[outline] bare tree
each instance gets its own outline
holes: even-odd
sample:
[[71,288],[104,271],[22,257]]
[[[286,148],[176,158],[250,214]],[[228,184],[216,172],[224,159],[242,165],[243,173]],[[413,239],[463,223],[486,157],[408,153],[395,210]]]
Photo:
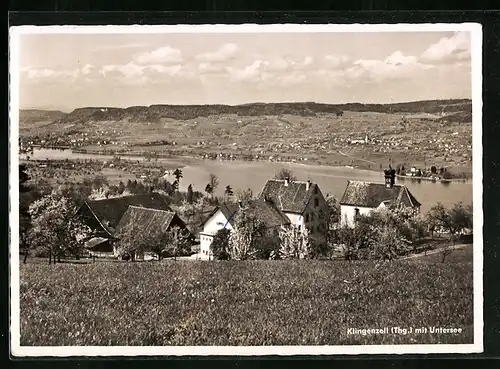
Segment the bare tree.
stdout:
[[296,181],[297,179],[296,177],[290,169],[286,168],[282,168],[275,176],[275,179],[282,180],[288,179],[288,180],[292,181]]
[[238,189],[235,191],[235,195],[236,199],[240,201],[245,202],[249,200],[253,197],[253,193],[251,189],[249,188],[245,189]]
[[209,176],[209,182],[208,184],[210,185],[211,193],[210,191],[212,198],[219,184],[219,180],[218,176],[213,173],[210,173]]

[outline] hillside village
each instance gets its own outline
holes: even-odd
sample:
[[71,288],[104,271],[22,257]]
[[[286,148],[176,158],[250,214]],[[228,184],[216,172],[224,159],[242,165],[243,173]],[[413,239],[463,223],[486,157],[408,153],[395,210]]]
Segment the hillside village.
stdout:
[[[339,214],[334,216],[335,224],[331,224],[332,210],[328,203],[332,199],[324,196],[318,185],[309,180],[303,181],[288,178],[267,180],[258,196],[242,200],[230,200],[222,202],[202,214],[199,234],[195,233],[191,223],[185,221],[182,214],[176,213],[169,204],[168,198],[159,193],[153,192],[94,200],[85,200],[75,215],[91,230],[92,237],[87,240],[85,246],[89,256],[94,258],[143,259],[152,259],[160,257],[188,257],[198,259],[214,259],[211,243],[219,231],[224,229],[230,232],[235,230],[237,219],[243,214],[257,220],[266,231],[277,237],[281,229],[294,228],[315,244],[326,244],[328,229],[341,226],[355,227],[357,219],[362,215],[368,215],[373,211],[391,207],[396,204],[412,209],[415,214],[419,213],[420,203],[404,185],[395,184],[397,172],[393,169],[386,170],[385,183],[375,183],[355,181],[349,181],[342,197],[339,202]],[[125,234],[132,235],[135,243],[146,240],[154,233],[160,238],[175,228],[183,233],[186,242],[175,252],[169,251],[166,244],[161,247],[161,253],[147,252],[147,247],[131,252],[123,249],[121,245]],[[167,238],[160,242],[168,243]],[[194,255],[192,249],[197,251]]]

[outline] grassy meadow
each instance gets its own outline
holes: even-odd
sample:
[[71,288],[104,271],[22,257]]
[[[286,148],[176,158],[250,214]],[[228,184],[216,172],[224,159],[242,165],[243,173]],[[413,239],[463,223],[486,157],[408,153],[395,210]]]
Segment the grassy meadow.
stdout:
[[[63,346],[68,345],[306,345],[411,344],[432,343],[473,343],[473,289],[471,263],[396,262],[296,261],[250,261],[216,262],[166,260],[161,262],[66,264],[29,263],[20,266],[21,345]],[[393,326],[418,328],[433,326],[463,328],[462,334],[348,335],[348,328],[380,328]]]

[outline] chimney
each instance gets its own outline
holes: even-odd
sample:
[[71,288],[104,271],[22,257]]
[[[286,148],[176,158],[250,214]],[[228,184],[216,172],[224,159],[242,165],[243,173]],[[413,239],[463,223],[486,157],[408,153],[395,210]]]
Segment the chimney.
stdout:
[[311,184],[311,180],[307,180],[306,185],[306,190],[307,192],[310,188]]
[[387,188],[391,188],[394,186],[395,182],[396,171],[389,165],[389,169],[384,170],[385,178],[385,184]]
[[286,177],[285,180],[285,186],[288,186],[289,182],[290,178],[289,180],[289,177]]

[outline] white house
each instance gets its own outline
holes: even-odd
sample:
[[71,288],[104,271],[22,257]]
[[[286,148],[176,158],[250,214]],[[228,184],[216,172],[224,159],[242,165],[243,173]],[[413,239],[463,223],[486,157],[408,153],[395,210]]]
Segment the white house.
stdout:
[[319,240],[325,237],[328,217],[328,207],[325,199],[318,185],[309,181],[290,181],[289,179],[281,180],[272,179],[267,181],[259,197],[274,203],[288,218],[292,224],[300,229],[308,229],[310,236],[315,239]]
[[376,183],[360,181],[348,181],[346,189],[340,201],[341,213],[341,224],[354,225],[358,215],[368,215],[371,211],[382,208],[395,203],[414,208],[418,213],[421,205],[411,193],[405,185],[395,185],[395,170],[391,168],[385,171],[385,183]]
[[230,203],[223,203],[214,210],[205,223],[202,232],[200,232],[200,251],[204,258],[209,258],[211,254],[210,246],[216,233],[220,230],[225,228],[230,231],[234,230],[235,220],[240,212],[247,212],[252,216],[256,217],[264,223],[267,228],[275,228],[284,225],[290,224],[289,219],[271,202],[264,199],[253,199],[246,202]]

